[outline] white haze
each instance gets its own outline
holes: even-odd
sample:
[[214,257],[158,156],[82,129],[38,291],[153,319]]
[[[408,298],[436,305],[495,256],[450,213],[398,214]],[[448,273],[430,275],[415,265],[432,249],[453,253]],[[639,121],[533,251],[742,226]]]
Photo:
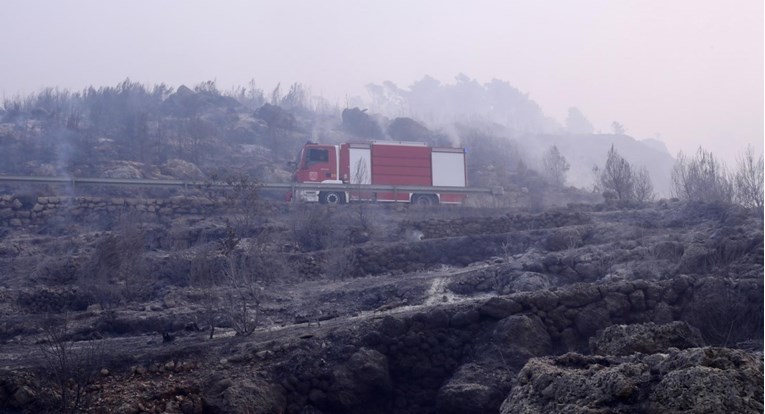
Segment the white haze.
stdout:
[[276,86],[300,82],[342,107],[351,98],[365,93],[364,85],[389,80],[404,88],[428,75],[449,83],[461,72],[483,84],[498,78],[528,94],[548,116],[563,124],[569,107],[577,107],[599,131],[610,132],[613,120],[624,124],[628,134],[640,139],[660,137],[673,154],[680,150],[691,153],[701,144],[731,164],[748,143],[763,151],[763,0],[676,0],[480,1],[432,0],[404,1],[311,1],[67,0],[8,0],[0,3],[0,92],[7,98],[52,86],[72,89],[117,84],[126,78],[150,84],[191,85],[214,79],[221,90],[253,80],[266,91]]

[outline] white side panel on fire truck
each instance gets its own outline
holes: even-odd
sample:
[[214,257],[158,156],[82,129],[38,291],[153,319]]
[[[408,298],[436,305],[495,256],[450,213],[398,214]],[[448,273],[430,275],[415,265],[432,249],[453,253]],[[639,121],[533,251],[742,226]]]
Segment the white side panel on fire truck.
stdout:
[[433,148],[432,153],[432,186],[439,186],[465,187],[466,183],[465,174],[465,157],[464,150],[460,149]]
[[366,146],[351,146],[349,150],[350,184],[371,184],[372,171],[371,170],[371,152],[370,148],[367,144]]

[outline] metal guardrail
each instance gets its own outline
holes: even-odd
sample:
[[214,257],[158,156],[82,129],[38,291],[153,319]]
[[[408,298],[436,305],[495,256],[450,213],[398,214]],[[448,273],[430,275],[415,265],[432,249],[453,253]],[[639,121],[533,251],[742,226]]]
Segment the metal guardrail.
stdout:
[[[0,183],[68,185],[74,188],[85,185],[125,186],[142,187],[165,187],[189,189],[206,189],[213,188],[218,189],[233,188],[235,184],[219,181],[195,181],[148,179],[94,178],[66,177],[12,176],[6,176],[0,175]],[[459,194],[485,194],[498,195],[502,193],[501,189],[435,186],[408,186],[376,185],[305,183],[252,183],[259,188],[280,190],[289,190],[293,192],[297,190],[323,190],[378,192],[444,193]]]

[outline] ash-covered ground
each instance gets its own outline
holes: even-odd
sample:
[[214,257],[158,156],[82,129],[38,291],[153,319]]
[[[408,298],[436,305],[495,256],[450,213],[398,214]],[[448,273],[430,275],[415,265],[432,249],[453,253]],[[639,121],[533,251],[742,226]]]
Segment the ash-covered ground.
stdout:
[[348,206],[299,205],[265,202],[225,214],[181,215],[169,220],[125,210],[84,217],[51,216],[44,223],[0,229],[0,412],[185,413],[570,413],[763,412],[763,213],[729,205],[664,201],[627,209],[585,204],[534,212],[472,207]]

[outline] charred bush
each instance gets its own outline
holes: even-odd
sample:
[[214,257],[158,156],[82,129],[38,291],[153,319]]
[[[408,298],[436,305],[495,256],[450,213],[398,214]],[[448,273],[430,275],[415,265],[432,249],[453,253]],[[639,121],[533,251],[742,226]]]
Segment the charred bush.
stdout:
[[139,300],[147,298],[151,291],[147,278],[147,264],[143,256],[145,249],[145,231],[140,219],[129,214],[120,217],[113,231],[103,236],[98,242],[95,249],[81,274],[79,284],[93,291],[102,307],[107,308],[123,300]]
[[132,335],[156,332],[161,332],[178,330],[183,329],[183,324],[167,318],[159,317],[141,318],[143,319],[124,317],[119,317],[117,313],[112,311],[107,311],[102,314],[102,316],[95,325],[95,330],[104,334],[117,335]]
[[79,270],[78,264],[70,257],[52,256],[54,257],[46,257],[41,260],[31,276],[36,280],[54,285],[67,285],[76,281]]
[[335,279],[344,279],[359,275],[359,267],[355,249],[343,248],[339,248],[337,249],[333,249],[327,253],[323,267],[323,273],[329,277]]
[[763,308],[762,281],[751,280],[739,281],[711,277],[705,279],[694,291],[685,310],[683,319],[700,329],[707,343],[712,345],[729,346],[740,342],[763,337]]
[[19,294],[16,302],[18,306],[32,313],[45,313],[49,312],[58,313],[68,311],[84,311],[90,304],[95,303],[95,298],[93,294],[75,289],[54,290],[42,288],[44,289],[37,289],[31,292],[23,292]]
[[551,251],[558,251],[577,248],[583,244],[583,237],[584,229],[570,227],[566,228],[556,229],[548,235],[545,241],[545,247]]
[[331,212],[323,206],[303,205],[297,212],[297,216],[294,220],[293,224],[292,233],[294,239],[303,251],[312,251],[325,249],[333,242],[333,238],[335,231],[334,221]]
[[89,395],[86,391],[86,387],[93,383],[98,372],[105,360],[106,352],[103,341],[88,341],[75,345],[69,340],[70,332],[67,317],[60,319],[49,318],[43,325],[44,339],[39,351],[43,371],[40,376],[50,385],[48,389],[52,392],[47,400],[43,398],[38,401],[40,411],[46,411],[68,413],[75,413],[86,410],[90,404]]

